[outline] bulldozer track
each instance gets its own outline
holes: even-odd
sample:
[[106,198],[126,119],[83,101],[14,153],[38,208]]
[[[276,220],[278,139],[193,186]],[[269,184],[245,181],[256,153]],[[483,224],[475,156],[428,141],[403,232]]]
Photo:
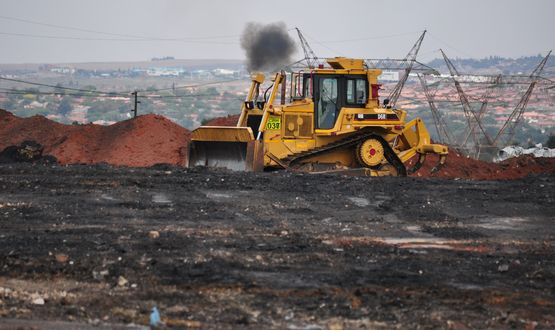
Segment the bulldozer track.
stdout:
[[407,172],[405,166],[397,156],[389,144],[381,136],[377,135],[373,132],[363,130],[359,132],[342,139],[317,148],[298,153],[293,154],[281,160],[288,168],[294,168],[299,165],[299,162],[305,159],[343,148],[352,146],[368,138],[374,138],[381,142],[381,143],[384,148],[384,156],[388,163],[395,167],[399,176],[406,176]]

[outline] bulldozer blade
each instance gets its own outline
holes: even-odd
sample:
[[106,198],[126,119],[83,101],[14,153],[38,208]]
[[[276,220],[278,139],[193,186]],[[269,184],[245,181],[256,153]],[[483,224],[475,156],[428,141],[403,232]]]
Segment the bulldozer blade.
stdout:
[[264,150],[262,141],[255,140],[251,128],[247,127],[231,127],[209,126],[202,126],[192,132],[192,137],[187,158],[185,162],[186,167],[202,166],[227,168],[231,170],[240,171],[262,171],[264,167]]
[[189,157],[186,163],[187,167],[203,166],[225,168],[236,171],[263,171],[263,144],[259,141],[254,140],[246,142],[210,141],[192,141],[189,148]]

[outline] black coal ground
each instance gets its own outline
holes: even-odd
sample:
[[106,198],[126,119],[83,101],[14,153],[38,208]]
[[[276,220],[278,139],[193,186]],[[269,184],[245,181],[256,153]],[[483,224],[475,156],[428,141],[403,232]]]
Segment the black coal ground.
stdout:
[[[147,324],[151,308],[156,305],[169,326],[212,328],[292,328],[296,329],[359,328],[499,328],[533,326],[555,328],[555,175],[535,176],[513,181],[475,181],[405,178],[367,178],[287,173],[239,173],[201,169],[188,170],[162,165],[147,169],[119,168],[104,166],[55,166],[21,164],[0,166],[0,325],[19,319],[62,321],[99,324]],[[159,231],[159,238],[149,238],[149,231]]]

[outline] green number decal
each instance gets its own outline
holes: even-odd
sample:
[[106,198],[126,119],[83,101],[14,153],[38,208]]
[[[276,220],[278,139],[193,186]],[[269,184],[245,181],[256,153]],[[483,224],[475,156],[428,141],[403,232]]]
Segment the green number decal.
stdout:
[[281,126],[281,118],[279,117],[269,117],[266,125],[266,129],[269,130],[279,130]]

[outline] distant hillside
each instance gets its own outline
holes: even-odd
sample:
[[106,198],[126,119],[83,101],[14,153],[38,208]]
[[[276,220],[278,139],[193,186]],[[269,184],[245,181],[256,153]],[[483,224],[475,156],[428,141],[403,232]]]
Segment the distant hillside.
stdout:
[[[216,59],[161,59],[153,61],[125,62],[100,62],[78,63],[50,63],[47,65],[52,66],[86,70],[94,70],[105,71],[118,70],[145,69],[153,67],[181,67],[188,70],[197,70],[201,69],[210,70],[216,68],[235,70],[241,70],[244,66],[244,60]],[[452,58],[451,60],[459,71],[469,73],[498,74],[526,74],[531,72],[544,57],[540,55],[523,57],[515,59],[496,56],[492,56],[480,59],[472,59]],[[7,74],[11,73],[18,74],[37,72],[40,68],[44,68],[45,64],[38,63],[4,64],[0,64],[0,73]],[[555,55],[552,55],[549,60],[544,70],[544,76],[555,77]],[[442,58],[438,58],[426,63],[430,66],[440,70],[440,72],[445,73],[449,72]]]
[[[146,61],[134,62],[100,62],[78,63],[47,63],[58,67],[65,67],[86,70],[118,70],[141,69],[146,69],[152,67],[182,67],[189,70],[194,69],[206,69],[221,68],[225,69],[238,70],[242,68],[244,60],[216,59],[169,59],[167,60]],[[40,67],[45,65],[40,63],[25,63],[21,64],[0,64],[0,72],[31,71],[38,71]]]
[[[520,57],[515,59],[496,56],[492,56],[480,59],[470,59],[452,58],[451,60],[459,72],[472,73],[488,73],[495,74],[499,73],[506,74],[527,74],[532,72],[536,66],[540,63],[544,56],[538,54],[535,56]],[[544,76],[555,76],[555,55],[551,55],[544,69]],[[437,59],[432,60],[427,64],[430,66],[438,69],[443,73],[447,73],[448,70],[443,59]]]

